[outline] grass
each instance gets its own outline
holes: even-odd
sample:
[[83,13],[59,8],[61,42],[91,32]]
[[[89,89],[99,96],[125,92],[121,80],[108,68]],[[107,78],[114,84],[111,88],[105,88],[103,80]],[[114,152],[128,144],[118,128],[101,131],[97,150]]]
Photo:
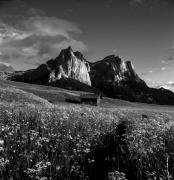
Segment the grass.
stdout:
[[0,179],[4,180],[8,179],[31,180],[48,180],[52,179],[69,180],[94,180],[98,179],[102,180],[114,180],[133,179],[137,180],[156,179],[169,180],[174,178],[174,112],[165,110],[161,111],[138,108],[135,106],[129,108],[123,105],[116,108],[104,107],[98,107],[60,103],[54,105],[50,103],[45,99],[17,88],[8,86],[4,84],[0,86],[0,166]]
[[41,98],[38,96],[34,95],[34,94],[23,91],[22,90],[11,87],[5,86],[1,86],[0,89],[0,99],[1,103],[3,102],[10,103],[14,103],[25,104],[23,105],[28,104],[32,104],[37,105],[37,104],[46,106],[47,104],[47,106],[52,105],[45,99]]
[[[4,86],[7,87],[18,89],[27,92],[25,93],[29,93],[33,94],[54,104],[66,104],[65,101],[66,93],[71,93],[82,94],[85,92],[77,91],[71,91],[64,89],[48,86],[39,85],[33,84],[24,83],[20,82],[8,81],[4,81],[0,80],[0,87]],[[101,100],[101,102],[99,106],[105,108],[117,108],[133,110],[140,110],[147,111],[151,110],[161,112],[170,112],[174,111],[174,106],[157,105],[141,103],[128,102],[128,101],[117,99],[113,99],[105,97]]]

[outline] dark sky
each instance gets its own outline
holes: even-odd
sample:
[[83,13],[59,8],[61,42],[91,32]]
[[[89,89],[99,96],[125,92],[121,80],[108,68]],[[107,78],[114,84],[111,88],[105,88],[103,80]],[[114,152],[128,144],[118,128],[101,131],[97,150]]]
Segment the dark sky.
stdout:
[[153,85],[162,84],[174,81],[174,4],[173,0],[32,0],[0,0],[0,62],[10,63],[17,69],[22,69],[33,68],[49,59],[57,56],[61,49],[71,45],[74,50],[81,50],[89,61],[94,61],[99,60],[110,54],[115,54],[120,56],[125,60],[131,60],[133,63],[137,72],[148,84]]

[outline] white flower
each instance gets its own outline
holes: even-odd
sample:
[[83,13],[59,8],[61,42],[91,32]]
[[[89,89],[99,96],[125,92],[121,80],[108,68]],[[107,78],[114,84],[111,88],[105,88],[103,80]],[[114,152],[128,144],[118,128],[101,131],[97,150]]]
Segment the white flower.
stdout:
[[4,145],[4,140],[0,139],[0,144],[1,146]]

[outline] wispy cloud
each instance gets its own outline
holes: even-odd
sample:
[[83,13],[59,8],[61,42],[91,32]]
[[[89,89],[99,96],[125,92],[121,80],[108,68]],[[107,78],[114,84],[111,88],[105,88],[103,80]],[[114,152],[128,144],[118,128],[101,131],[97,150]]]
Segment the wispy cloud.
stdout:
[[161,70],[163,71],[167,70],[167,67],[162,67]]
[[161,74],[161,71],[166,71],[174,69],[173,68],[173,66],[165,66],[161,67],[154,68],[151,70],[149,70],[145,72],[141,73],[141,76],[146,76],[150,75],[154,73],[159,73],[160,72]]
[[141,73],[142,76],[145,76],[153,73],[153,70],[149,70],[149,71]]
[[160,68],[162,69],[160,70],[164,71],[171,70],[173,67],[172,66],[168,67],[165,66]]
[[158,89],[160,87],[162,87],[166,89],[170,90],[174,92],[174,82],[172,81],[170,81],[161,85],[158,85]]
[[24,15],[26,16],[21,19],[14,17],[14,21],[10,21],[0,20],[0,61],[13,64],[16,66],[22,64],[27,66],[25,67],[33,66],[37,65],[53,57],[57,56],[61,49],[71,45],[73,49],[83,51],[87,51],[86,45],[81,41],[74,38],[74,34],[78,34],[82,33],[77,24],[70,22],[66,20],[54,17],[49,17],[42,13],[38,14],[39,11],[32,8],[31,10]]
[[149,78],[145,78],[145,80],[144,78],[145,82],[149,85],[147,86],[154,87],[156,86],[156,82]]
[[53,17],[41,16],[35,16],[28,18],[29,19],[23,21],[21,25],[24,30],[26,31],[33,32],[31,33],[37,36],[51,36],[53,37],[58,35],[60,36],[64,36],[64,37],[69,39],[70,38],[70,34],[68,33],[80,33],[81,31],[76,25],[68,21],[61,19]]

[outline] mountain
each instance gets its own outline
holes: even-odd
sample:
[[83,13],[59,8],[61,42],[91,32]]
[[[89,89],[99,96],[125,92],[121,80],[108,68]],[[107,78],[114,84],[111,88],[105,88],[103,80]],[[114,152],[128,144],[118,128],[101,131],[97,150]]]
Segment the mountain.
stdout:
[[[141,79],[140,78],[135,71],[131,61],[122,61],[120,57],[113,55],[112,55],[105,57],[103,60],[95,62],[90,64],[91,66],[91,70],[90,74],[92,83],[93,86],[102,90],[107,96],[114,97],[118,97],[120,89],[122,94],[122,92],[123,88],[129,92],[133,91],[138,91],[138,88],[142,88],[146,89],[147,87],[146,83]],[[135,87],[136,85],[136,90],[135,89],[134,85]]]
[[80,52],[73,52],[72,48],[68,46],[68,48],[61,51],[58,57],[55,58],[48,61],[44,64],[40,65],[37,69],[27,71],[22,74],[13,77],[16,78],[18,81],[18,79],[34,83],[39,83],[43,84],[47,83],[52,84],[57,81],[61,79],[73,79],[90,86],[91,84],[89,73],[90,69],[89,70],[90,67],[88,63]]
[[49,82],[53,82],[62,78],[71,78],[79,81],[86,84],[91,85],[90,77],[89,75],[89,71],[90,71],[88,62],[86,61],[81,53],[77,51],[78,52],[73,52],[72,48],[71,47],[67,47],[69,48],[62,50],[60,54],[56,59],[48,61],[47,64],[48,70],[51,72],[49,78]]
[[110,55],[101,60],[94,63],[90,63],[90,70],[91,68],[90,74],[92,85],[92,86],[97,88],[101,90],[105,95],[109,97],[122,99],[130,101],[139,102],[151,103],[158,104],[170,104],[174,105],[174,94],[170,91],[163,88],[157,89],[148,87],[146,83],[137,74],[131,61],[126,61],[120,60],[122,59],[117,56],[113,55]]
[[97,93],[102,92],[106,96],[113,98],[117,98],[132,101],[159,104],[174,105],[174,93],[170,91],[163,88],[157,89],[148,87],[144,81],[137,74],[131,61],[123,61],[120,57],[113,55],[108,56],[101,60],[93,63],[89,62],[84,58],[83,54],[77,51],[73,52],[72,48],[68,47],[67,49],[63,49],[60,53],[59,56],[46,62],[46,63],[41,65],[37,68],[26,71],[14,72],[10,79],[15,81],[19,81],[31,83],[49,85],[68,89],[73,90],[94,92]]
[[12,66],[7,64],[1,63],[0,64],[0,71],[3,72],[13,72],[14,70]]
[[14,81],[28,82],[29,83],[42,84],[54,86],[61,87],[72,90],[95,92],[99,93],[99,91],[91,86],[91,81],[89,73],[90,71],[90,66],[86,59],[84,58],[83,54],[78,51],[74,52],[73,51],[71,47],[66,48],[68,49],[64,49],[60,52],[59,56],[54,59],[48,60],[45,64],[41,64],[38,68],[25,71],[19,71],[14,73],[10,79]]

